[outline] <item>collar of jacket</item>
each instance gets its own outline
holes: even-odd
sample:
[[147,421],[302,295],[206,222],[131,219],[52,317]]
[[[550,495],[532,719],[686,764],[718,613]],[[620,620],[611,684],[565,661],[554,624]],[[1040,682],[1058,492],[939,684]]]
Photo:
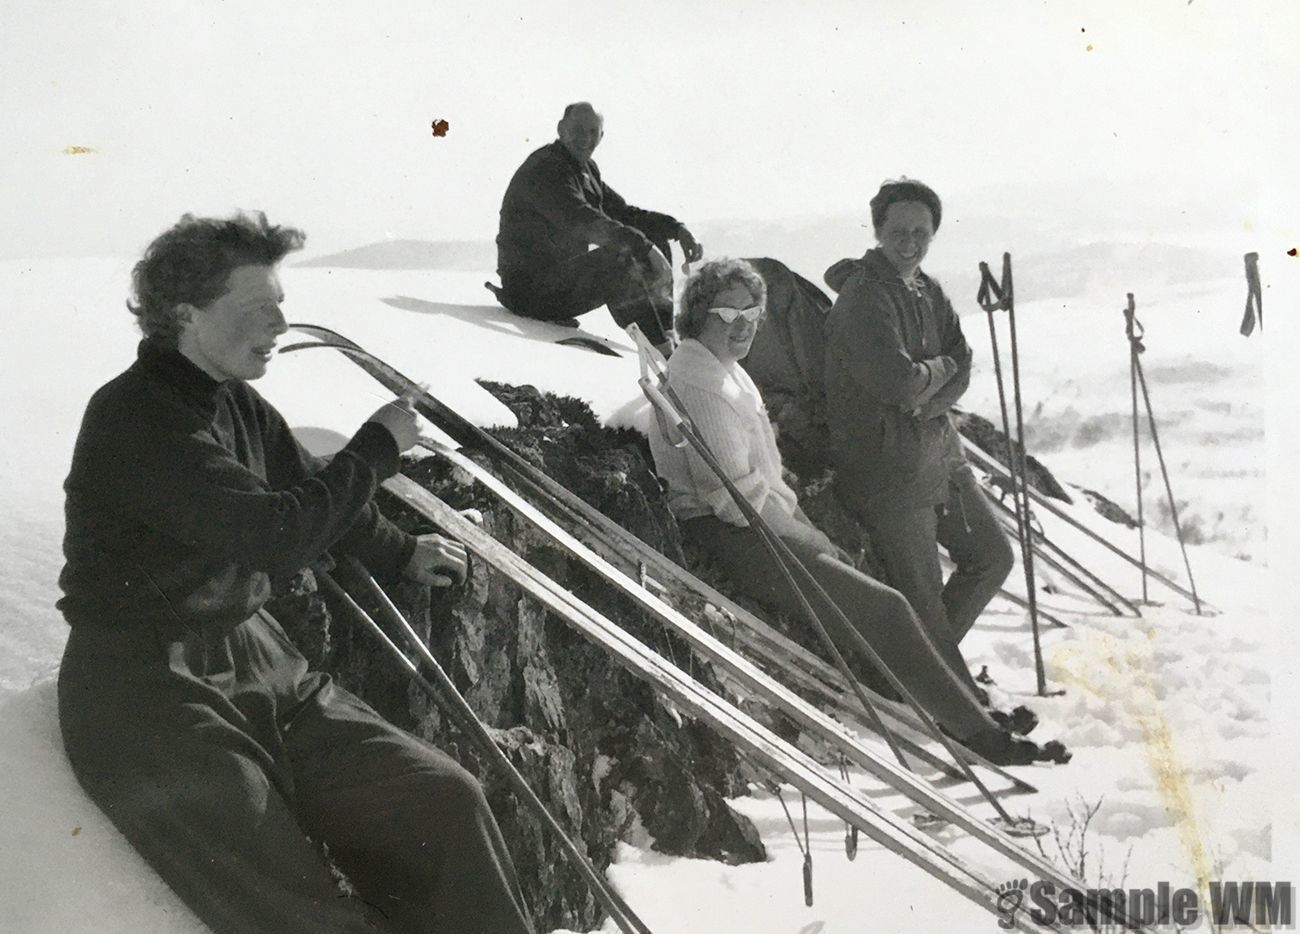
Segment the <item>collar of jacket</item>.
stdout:
[[594,159],[590,159],[584,164],[574,157],[564,145],[561,140],[557,139],[550,144],[553,150],[575,171],[581,173],[589,173],[594,177],[599,177],[599,171]]
[[878,246],[867,251],[860,261],[862,270],[867,278],[874,281],[897,286],[915,292],[930,287],[931,279],[918,267],[910,281],[902,278],[898,271],[884,255]]
[[208,414],[215,413],[219,397],[223,391],[225,384],[214,379],[206,373],[176,349],[156,340],[146,338],[139,343],[137,354],[137,366],[141,372],[173,389],[183,400]]

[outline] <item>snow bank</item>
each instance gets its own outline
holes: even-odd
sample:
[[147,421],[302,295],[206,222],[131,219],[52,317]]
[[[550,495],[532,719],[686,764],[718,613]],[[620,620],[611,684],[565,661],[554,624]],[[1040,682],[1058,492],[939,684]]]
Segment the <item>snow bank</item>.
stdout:
[[208,931],[152,871],[79,787],[64,756],[58,732],[56,693],[54,679],[43,679],[31,688],[0,698],[0,784],[5,842],[0,855],[0,927],[10,932],[67,932],[71,934],[139,934],[142,930],[186,934]]

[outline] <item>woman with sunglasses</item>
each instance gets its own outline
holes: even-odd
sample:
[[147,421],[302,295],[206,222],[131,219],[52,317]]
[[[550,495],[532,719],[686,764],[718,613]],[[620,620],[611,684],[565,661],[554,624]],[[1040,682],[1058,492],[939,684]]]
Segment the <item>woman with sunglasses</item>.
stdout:
[[[965,666],[954,641],[941,646],[924,630],[904,596],[855,569],[848,556],[808,520],[782,475],[782,463],[759,391],[739,363],[747,354],[764,313],[765,285],[753,267],[741,259],[708,262],[685,284],[676,323],[681,342],[668,364],[669,381],[703,438],[730,479],[769,526],[787,544],[911,693],[955,738],[999,764],[1025,764],[1047,758],[1037,745],[997,725],[954,666]],[[658,474],[667,482],[669,507],[678,520],[684,538],[709,555],[741,592],[798,621],[801,607],[773,559],[717,477],[689,447],[675,447],[665,436],[656,418],[651,420],[650,441]],[[868,660],[854,651],[837,618],[817,596],[810,600],[862,681],[880,683]]]

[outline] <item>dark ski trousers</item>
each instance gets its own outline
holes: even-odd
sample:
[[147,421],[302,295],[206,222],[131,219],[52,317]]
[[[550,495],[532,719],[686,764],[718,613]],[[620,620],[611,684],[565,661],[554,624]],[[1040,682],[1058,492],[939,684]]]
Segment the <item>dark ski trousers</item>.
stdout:
[[[194,630],[175,623],[73,629],[59,675],[59,710],[65,749],[81,785],[135,848],[216,934],[288,934],[292,932],[437,932],[441,934],[528,934],[531,930],[509,855],[478,782],[444,753],[393,726],[322,673],[312,673],[275,620],[263,612],[237,625]],[[344,897],[313,840],[323,844],[357,891]]]
[[[932,633],[949,633],[954,643],[959,643],[1006,580],[1014,564],[1013,550],[985,495],[967,464],[950,473],[946,503],[936,506],[872,516],[861,516],[869,531],[874,548],[890,585],[904,594]],[[937,547],[943,544],[956,568],[945,584]]]
[[[853,625],[855,632],[873,648],[888,668],[928,712],[958,738],[968,738],[979,731],[997,728],[947,656],[956,655],[961,672],[969,676],[951,639],[948,652],[942,649],[921,624],[904,597],[897,591],[798,540],[782,538]],[[682,534],[707,552],[740,591],[802,625],[811,625],[775,560],[752,528],[732,525],[709,515],[681,522]],[[861,681],[875,680],[869,657],[854,646],[854,641],[820,595],[809,594],[809,601]]]
[[[502,270],[502,287],[509,309],[520,316],[546,321],[561,321],[578,316],[606,305],[613,319],[623,328],[635,321],[652,344],[662,344],[673,323],[672,283],[654,282],[648,262],[616,247],[601,247],[567,260],[531,279],[520,279]],[[666,243],[656,244],[667,257],[671,257]]]

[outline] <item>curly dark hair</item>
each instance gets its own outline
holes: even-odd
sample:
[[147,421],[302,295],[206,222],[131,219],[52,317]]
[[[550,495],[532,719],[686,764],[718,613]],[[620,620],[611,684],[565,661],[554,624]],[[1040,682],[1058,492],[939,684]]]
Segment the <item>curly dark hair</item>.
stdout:
[[226,293],[228,276],[236,268],[247,265],[274,265],[305,243],[305,233],[295,228],[269,224],[264,213],[241,211],[229,218],[207,218],[186,214],[173,226],[152,241],[132,271],[132,295],[126,304],[146,336],[175,346],[180,329],[176,309],[181,303],[203,308]]
[[679,309],[676,320],[676,329],[681,338],[697,337],[704,329],[709,309],[718,295],[736,285],[745,287],[758,304],[763,305],[766,300],[766,286],[763,279],[751,264],[742,259],[719,259],[707,262],[688,279],[679,300]]
[[927,185],[918,181],[903,178],[898,180],[889,180],[883,183],[878,192],[870,201],[873,228],[879,229],[884,223],[888,208],[891,204],[912,201],[921,202],[929,208],[935,232],[939,229],[942,216],[942,204],[936,192]]

